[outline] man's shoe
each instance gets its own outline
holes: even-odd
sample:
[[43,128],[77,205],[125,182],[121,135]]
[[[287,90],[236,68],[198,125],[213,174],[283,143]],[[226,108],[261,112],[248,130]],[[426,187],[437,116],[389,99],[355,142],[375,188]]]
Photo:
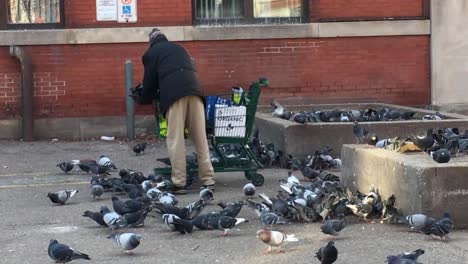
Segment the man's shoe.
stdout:
[[178,195],[182,195],[187,194],[187,191],[185,187],[175,187],[173,191],[173,194]]

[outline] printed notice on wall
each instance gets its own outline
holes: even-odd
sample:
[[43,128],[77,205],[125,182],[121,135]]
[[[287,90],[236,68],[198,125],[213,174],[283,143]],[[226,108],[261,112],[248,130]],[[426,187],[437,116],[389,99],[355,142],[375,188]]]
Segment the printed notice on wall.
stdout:
[[96,20],[99,21],[116,21],[117,19],[117,1],[121,1],[119,0],[96,0]]

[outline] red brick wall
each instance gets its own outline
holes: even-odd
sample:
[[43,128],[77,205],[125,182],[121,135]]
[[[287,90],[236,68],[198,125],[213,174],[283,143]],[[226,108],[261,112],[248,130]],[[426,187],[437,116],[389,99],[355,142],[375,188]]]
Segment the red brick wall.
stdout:
[[423,12],[424,0],[310,0],[310,17],[311,21],[343,20],[347,20],[371,18],[377,18],[410,17],[419,17],[423,16]]
[[[141,26],[157,26],[192,25],[192,0],[138,0],[138,23],[123,24],[114,22],[96,22],[95,0],[81,0],[79,1],[65,1],[65,20],[67,28],[102,27]],[[400,17],[419,17],[423,16],[423,12],[424,0],[309,0],[310,16],[311,21],[347,20],[372,18],[376,19]]]
[[72,1],[67,0],[65,3],[65,22],[67,28],[98,27],[111,27],[134,26],[155,26],[192,25],[192,19],[191,0],[137,0],[137,7],[138,23],[133,23],[125,24],[114,22],[110,22],[96,21],[96,0],[88,0]]
[[[376,101],[408,105],[421,105],[430,103],[429,52],[429,36],[396,36],[390,37],[261,40],[187,42],[182,43],[195,59],[202,83],[207,93],[212,93],[228,90],[231,86],[238,85],[248,88],[249,83],[262,75],[270,79],[271,86],[265,90],[262,99],[293,97],[297,99],[310,98],[318,102]],[[72,117],[125,115],[124,91],[123,66],[126,59],[131,59],[134,63],[134,84],[142,78],[141,56],[147,47],[146,43],[134,44],[81,45],[42,46],[26,47],[32,55],[34,75],[34,100],[36,117]],[[10,118],[19,113],[19,73],[18,62],[9,56],[7,47],[0,47],[0,119]],[[151,107],[139,107],[137,113],[151,114]]]

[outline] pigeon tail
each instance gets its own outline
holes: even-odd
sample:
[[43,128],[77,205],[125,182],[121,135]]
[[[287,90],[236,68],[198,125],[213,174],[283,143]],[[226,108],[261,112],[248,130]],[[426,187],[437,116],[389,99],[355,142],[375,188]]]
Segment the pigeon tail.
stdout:
[[294,234],[289,234],[291,235],[284,235],[286,236],[284,240],[286,242],[298,242],[299,240],[300,239],[296,238]]

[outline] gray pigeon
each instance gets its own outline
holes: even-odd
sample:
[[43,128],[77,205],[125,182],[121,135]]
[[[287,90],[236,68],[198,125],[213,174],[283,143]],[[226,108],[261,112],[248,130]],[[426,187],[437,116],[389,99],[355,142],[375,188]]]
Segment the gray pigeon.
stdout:
[[328,219],[330,220],[326,220],[321,226],[321,231],[325,234],[335,236],[337,236],[339,231],[340,231],[345,227],[345,223],[344,219]]
[[65,204],[66,201],[77,193],[78,193],[78,190],[71,189],[69,190],[64,190],[52,193],[50,193],[49,191],[48,196],[53,203],[64,204]]
[[448,235],[454,228],[454,222],[451,217],[449,213],[444,213],[442,218],[438,220],[429,228],[423,229],[422,232],[427,235],[431,235],[438,236],[443,242],[447,237],[448,239]]
[[429,228],[434,224],[436,220],[433,218],[423,214],[412,214],[414,215],[410,215],[406,216],[406,221],[409,225],[411,229],[415,231],[419,231],[423,229]]
[[127,224],[123,218],[118,214],[116,212],[110,211],[110,209],[106,206],[102,205],[104,206],[101,206],[101,213],[103,216],[104,221],[108,227],[112,230],[116,229],[120,227],[124,227],[128,225]]
[[80,252],[64,244],[60,244],[57,240],[53,239],[51,239],[48,248],[48,253],[49,257],[58,263],[66,263],[70,262],[74,260],[81,259],[90,260],[90,257],[86,254]]
[[56,165],[58,167],[63,171],[68,174],[68,172],[70,172],[74,167],[74,166],[73,162],[67,161],[61,163]]
[[142,235],[133,233],[124,233],[122,234],[112,234],[109,238],[111,239],[127,253],[131,254],[134,249],[139,246],[142,241]]
[[399,258],[414,260],[418,260],[419,257],[425,253],[425,251],[421,249],[418,249],[411,252],[405,252],[401,254],[398,255]]
[[91,192],[93,196],[93,198],[99,197],[98,198],[103,194],[104,190],[103,186],[96,184],[98,185],[93,185],[91,188]]
[[213,191],[208,188],[202,188],[199,194],[199,198],[204,201],[205,204],[207,204],[211,202],[214,198],[214,194]]
[[252,183],[247,183],[243,188],[243,193],[247,196],[251,196],[255,195],[256,188],[255,187]]

